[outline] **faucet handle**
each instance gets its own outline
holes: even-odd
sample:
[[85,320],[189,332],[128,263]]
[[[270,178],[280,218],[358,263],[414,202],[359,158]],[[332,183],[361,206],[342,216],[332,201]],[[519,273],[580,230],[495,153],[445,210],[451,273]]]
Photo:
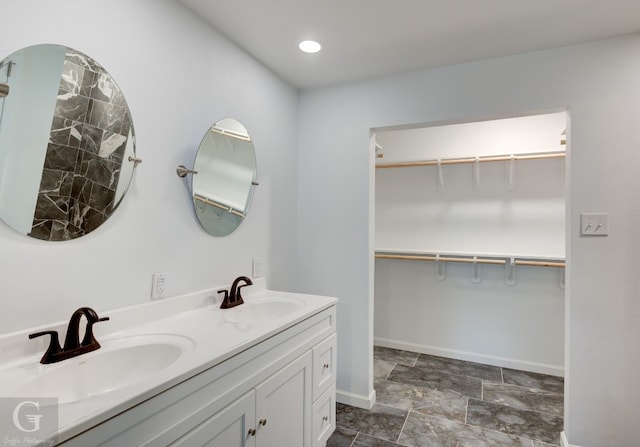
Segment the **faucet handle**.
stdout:
[[57,331],[51,330],[45,330],[47,331],[43,331],[29,334],[28,337],[30,339],[34,339],[34,338],[46,335],[50,335],[51,337],[51,341],[57,340],[58,339],[58,335]]
[[29,334],[28,337],[29,339],[33,339],[40,336],[49,335],[51,336],[49,345],[47,349],[43,355],[40,362],[43,363],[50,363],[50,360],[54,358],[62,352],[62,349],[59,342],[59,336],[57,332],[52,330],[45,331]]
[[111,318],[107,317],[102,317],[94,321],[90,320],[87,320],[87,323],[84,336],[80,346],[96,346],[100,347],[100,345],[93,335],[93,330],[92,328],[95,323],[105,321],[107,321]]
[[222,309],[226,309],[233,306],[230,305],[229,295],[229,291],[225,289],[217,291],[218,294],[224,294],[224,297],[221,303],[220,308]]

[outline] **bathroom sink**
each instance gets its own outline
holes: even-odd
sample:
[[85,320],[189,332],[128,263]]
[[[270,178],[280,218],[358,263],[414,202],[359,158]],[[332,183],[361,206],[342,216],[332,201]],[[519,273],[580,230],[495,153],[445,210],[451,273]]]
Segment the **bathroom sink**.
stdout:
[[57,397],[59,404],[73,403],[117,390],[149,378],[153,375],[168,368],[193,349],[194,343],[189,337],[167,334],[151,334],[153,335],[134,336],[104,341],[100,349],[83,355],[56,363],[26,367],[21,367],[21,380],[17,380],[11,388],[13,396]]
[[250,323],[276,319],[286,316],[301,309],[306,305],[304,301],[298,299],[285,297],[267,297],[263,298],[251,299],[243,304],[230,309],[222,310],[225,321],[233,323]]

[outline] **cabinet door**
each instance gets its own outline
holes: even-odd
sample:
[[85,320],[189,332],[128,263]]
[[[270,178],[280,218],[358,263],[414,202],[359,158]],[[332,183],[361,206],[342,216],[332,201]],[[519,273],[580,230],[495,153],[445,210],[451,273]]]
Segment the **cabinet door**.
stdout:
[[311,400],[312,354],[309,352],[287,366],[256,388],[256,416],[257,426],[256,443],[257,447],[311,447]]
[[255,392],[251,391],[228,406],[176,441],[172,446],[192,447],[196,446],[219,447],[255,447],[256,443],[255,434]]

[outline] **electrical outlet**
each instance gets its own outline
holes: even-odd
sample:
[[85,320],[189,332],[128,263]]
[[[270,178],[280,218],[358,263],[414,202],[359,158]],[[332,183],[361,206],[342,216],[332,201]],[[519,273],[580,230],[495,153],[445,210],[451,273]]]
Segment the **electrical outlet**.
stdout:
[[152,277],[152,284],[151,299],[159,299],[165,297],[166,286],[167,274],[165,273],[154,273]]
[[262,277],[264,273],[262,268],[264,268],[262,258],[253,258],[252,265],[252,277],[255,278]]

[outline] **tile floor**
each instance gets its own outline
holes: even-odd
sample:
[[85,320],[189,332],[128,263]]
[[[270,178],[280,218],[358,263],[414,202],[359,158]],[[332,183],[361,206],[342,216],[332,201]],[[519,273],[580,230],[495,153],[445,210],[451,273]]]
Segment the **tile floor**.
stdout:
[[380,347],[374,348],[376,403],[370,411],[341,404],[337,405],[336,428],[326,447],[537,447],[560,446],[559,436],[563,426],[563,379],[557,377]]

